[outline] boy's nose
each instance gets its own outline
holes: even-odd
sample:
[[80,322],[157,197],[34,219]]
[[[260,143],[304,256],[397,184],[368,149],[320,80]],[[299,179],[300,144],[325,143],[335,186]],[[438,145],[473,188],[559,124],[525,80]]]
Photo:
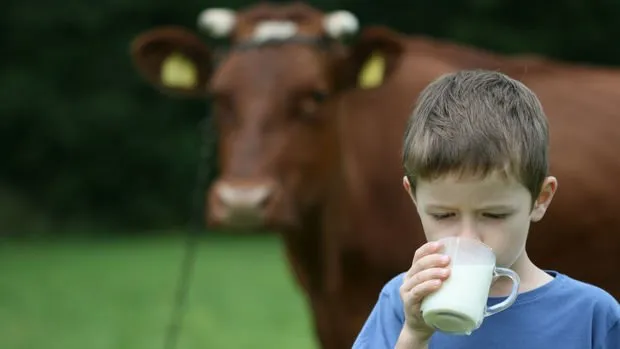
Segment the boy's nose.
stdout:
[[462,225],[459,233],[459,237],[467,238],[481,241],[482,240],[477,228],[476,227],[475,223],[470,221],[465,220]]

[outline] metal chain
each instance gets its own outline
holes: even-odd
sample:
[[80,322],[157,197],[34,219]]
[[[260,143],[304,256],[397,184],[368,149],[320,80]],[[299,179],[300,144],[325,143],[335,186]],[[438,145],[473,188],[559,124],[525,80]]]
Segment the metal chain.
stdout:
[[195,185],[193,193],[192,208],[193,209],[188,222],[188,227],[184,249],[184,253],[177,282],[170,322],[164,338],[164,349],[175,349],[179,340],[183,317],[190,288],[190,283],[197,252],[198,240],[198,232],[202,225],[202,221],[204,190],[213,172],[212,163],[210,156],[214,147],[214,140],[213,119],[208,116],[200,122],[203,124],[200,125],[202,145],[201,143],[199,162],[195,180]]

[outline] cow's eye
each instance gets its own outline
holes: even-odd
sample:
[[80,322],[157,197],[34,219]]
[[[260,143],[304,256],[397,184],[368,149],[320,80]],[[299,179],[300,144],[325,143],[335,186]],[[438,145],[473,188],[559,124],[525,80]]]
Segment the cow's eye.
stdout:
[[313,98],[315,97],[309,96],[311,97],[306,97],[302,98],[299,102],[298,109],[300,116],[304,117],[308,117],[314,114],[316,111],[318,107],[318,102]]
[[302,116],[306,117],[313,116],[316,112],[320,104],[324,102],[327,97],[327,93],[319,90],[315,90],[310,92],[303,96],[299,102],[299,111]]
[[327,97],[327,92],[323,91],[315,90],[310,93],[310,97],[317,103],[322,103]]
[[328,96],[327,92],[319,89],[315,89],[311,90],[306,90],[305,92],[298,94],[298,98],[294,100],[293,106],[294,110],[293,112],[296,118],[300,120],[304,120],[308,121],[316,119],[316,114],[319,107],[325,100]]

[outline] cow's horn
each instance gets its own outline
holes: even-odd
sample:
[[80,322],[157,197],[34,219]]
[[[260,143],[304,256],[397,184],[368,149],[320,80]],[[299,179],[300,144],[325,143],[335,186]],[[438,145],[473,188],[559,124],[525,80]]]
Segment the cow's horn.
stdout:
[[359,26],[358,19],[351,12],[340,10],[341,11],[336,11],[326,14],[323,21],[324,28],[328,35],[333,38],[339,38],[344,35],[357,33]]
[[201,12],[198,17],[198,28],[205,31],[212,36],[218,38],[227,37],[231,33],[235,26],[236,20],[236,14],[233,10],[221,8],[212,8],[210,9],[206,9]]

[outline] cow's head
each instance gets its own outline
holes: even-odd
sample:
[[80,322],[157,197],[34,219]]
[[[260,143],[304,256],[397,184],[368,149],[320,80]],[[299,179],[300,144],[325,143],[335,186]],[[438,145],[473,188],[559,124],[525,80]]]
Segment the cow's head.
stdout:
[[[294,227],[300,224],[300,215],[311,211],[320,198],[337,152],[337,144],[333,136],[335,107],[325,109],[325,105],[335,101],[334,93],[356,86],[360,81],[357,74],[373,52],[381,51],[392,57],[398,46],[390,33],[379,31],[370,33],[357,44],[356,49],[347,49],[340,39],[359,30],[357,19],[350,12],[338,11],[326,14],[300,3],[285,5],[261,4],[239,12],[226,9],[207,9],[198,16],[199,28],[205,32],[208,40],[217,40],[221,43],[208,45],[192,31],[177,27],[156,28],[140,35],[133,43],[132,54],[138,69],[145,78],[169,95],[212,98],[219,140],[219,164],[220,176],[209,190],[207,215],[210,225],[262,228]],[[363,85],[376,83],[383,72],[394,65],[390,59],[382,60],[373,55],[362,81]]]

